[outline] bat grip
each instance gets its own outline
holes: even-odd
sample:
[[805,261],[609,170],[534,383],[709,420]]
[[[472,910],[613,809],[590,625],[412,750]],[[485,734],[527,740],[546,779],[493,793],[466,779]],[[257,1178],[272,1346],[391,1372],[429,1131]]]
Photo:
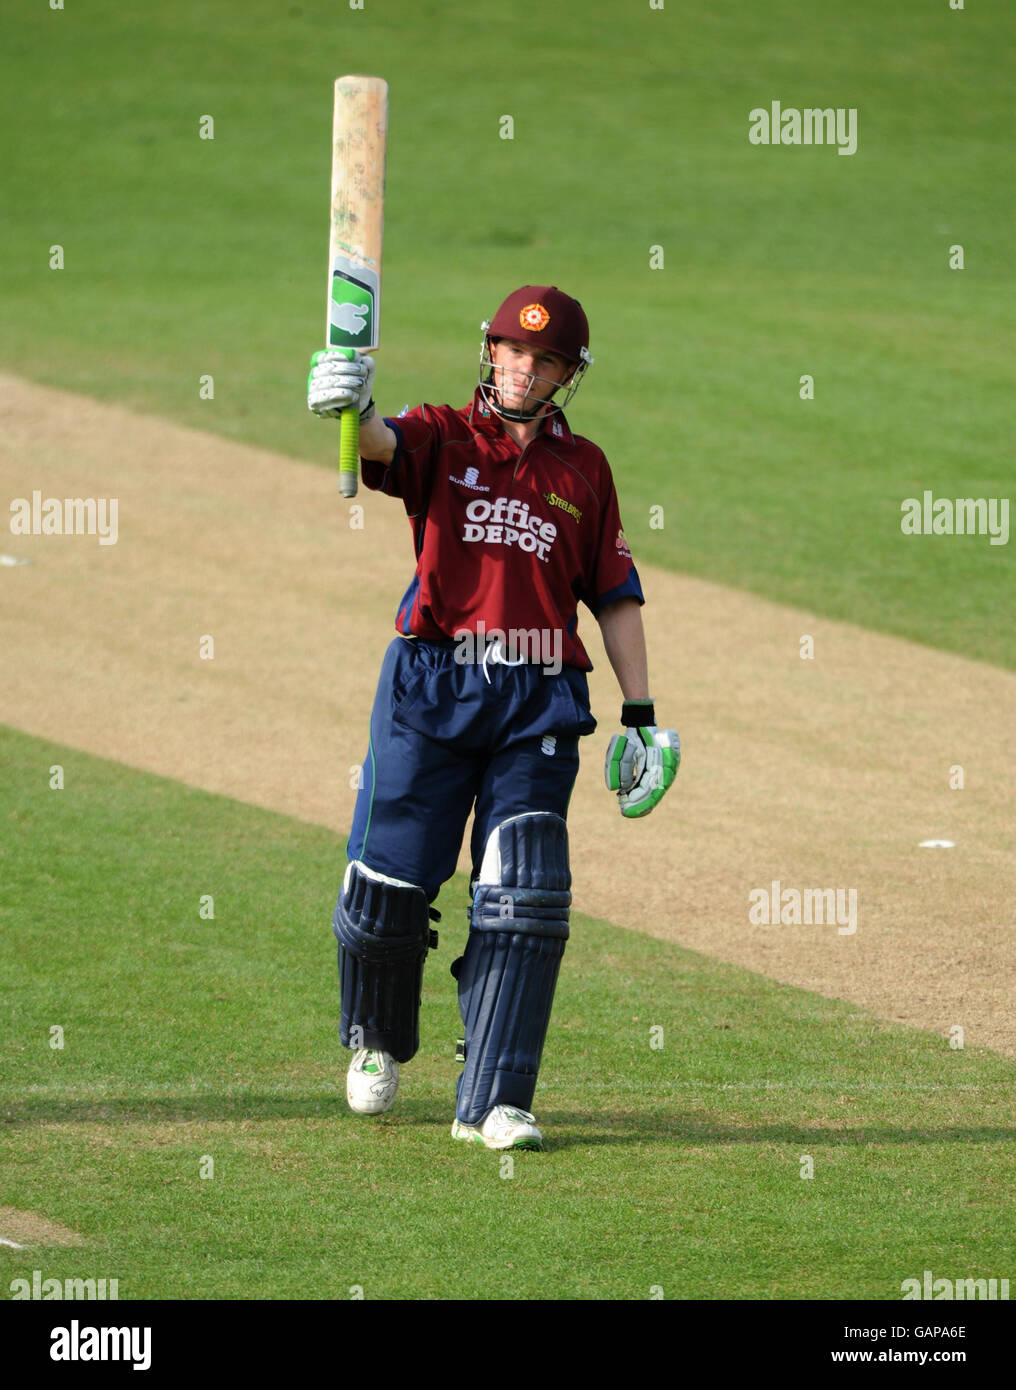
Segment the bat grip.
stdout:
[[359,449],[359,409],[356,403],[342,411],[340,421],[339,465],[340,469],[339,484],[341,494],[345,497],[356,497],[358,486]]

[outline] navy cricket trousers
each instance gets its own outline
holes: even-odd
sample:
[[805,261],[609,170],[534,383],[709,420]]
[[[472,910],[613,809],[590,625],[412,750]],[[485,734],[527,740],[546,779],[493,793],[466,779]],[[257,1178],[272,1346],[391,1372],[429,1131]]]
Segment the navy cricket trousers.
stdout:
[[371,717],[369,745],[346,854],[389,876],[422,886],[431,902],[455,869],[468,815],[476,804],[471,849],[474,879],[478,873],[488,835],[503,819],[528,812],[551,811],[565,818],[579,763],[578,738],[594,731],[585,672],[567,666],[555,675],[542,666],[456,661],[456,644],[397,637],[386,651]]

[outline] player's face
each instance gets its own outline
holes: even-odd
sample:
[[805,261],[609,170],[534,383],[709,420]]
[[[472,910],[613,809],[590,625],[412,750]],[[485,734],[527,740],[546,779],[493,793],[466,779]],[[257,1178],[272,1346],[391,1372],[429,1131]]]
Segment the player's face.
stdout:
[[548,400],[555,390],[569,379],[573,370],[572,364],[559,355],[526,343],[503,339],[490,345],[490,359],[494,366],[494,385],[498,388],[502,405],[508,409],[526,412],[534,410],[540,402]]

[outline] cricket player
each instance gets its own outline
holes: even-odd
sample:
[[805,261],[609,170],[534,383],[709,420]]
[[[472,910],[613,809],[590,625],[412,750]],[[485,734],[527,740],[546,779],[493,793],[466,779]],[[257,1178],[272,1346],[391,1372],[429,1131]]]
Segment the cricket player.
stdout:
[[417,566],[396,614],[397,633],[383,660],[333,928],[339,943],[342,1044],[354,1050],[347,1081],[348,1104],[362,1115],[387,1111],[398,1092],[399,1066],[416,1054],[424,960],[436,941],[430,905],[454,871],[469,814],[474,811],[470,924],[464,955],[453,963],[466,1042],[452,1136],[495,1149],[541,1149],[543,1140],[531,1108],[568,926],[571,895],[566,814],[579,763],[579,738],[594,731],[586,673],[592,667],[577,630],[579,601],[596,619],[622,696],[620,726],[606,753],[606,780],[627,819],[649,814],[672,784],[681,759],[677,732],[658,729],[648,684],[640,583],[622,527],[612,472],[601,450],[572,431],[563,413],[590,365],[588,320],[580,304],[554,286],[525,286],[510,294],[484,328],[479,384],[466,407],[422,405],[396,418],[379,418],[373,400],[374,361],[330,349],[314,354],[308,386],[309,409],[326,417],[359,405],[361,476],[366,487],[401,499],[411,524]]

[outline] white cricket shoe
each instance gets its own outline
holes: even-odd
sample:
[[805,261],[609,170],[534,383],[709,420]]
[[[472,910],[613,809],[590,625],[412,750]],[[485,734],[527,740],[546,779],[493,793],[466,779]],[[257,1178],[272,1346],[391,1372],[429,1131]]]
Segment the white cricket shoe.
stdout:
[[379,1114],[388,1110],[396,1098],[399,1081],[399,1065],[387,1052],[360,1048],[354,1053],[347,1075],[347,1099],[351,1109],[362,1114]]
[[498,1105],[489,1112],[480,1126],[467,1125],[456,1118],[452,1127],[452,1137],[468,1142],[482,1144],[493,1150],[515,1149],[541,1151],[543,1146],[543,1138],[532,1114],[512,1106]]

